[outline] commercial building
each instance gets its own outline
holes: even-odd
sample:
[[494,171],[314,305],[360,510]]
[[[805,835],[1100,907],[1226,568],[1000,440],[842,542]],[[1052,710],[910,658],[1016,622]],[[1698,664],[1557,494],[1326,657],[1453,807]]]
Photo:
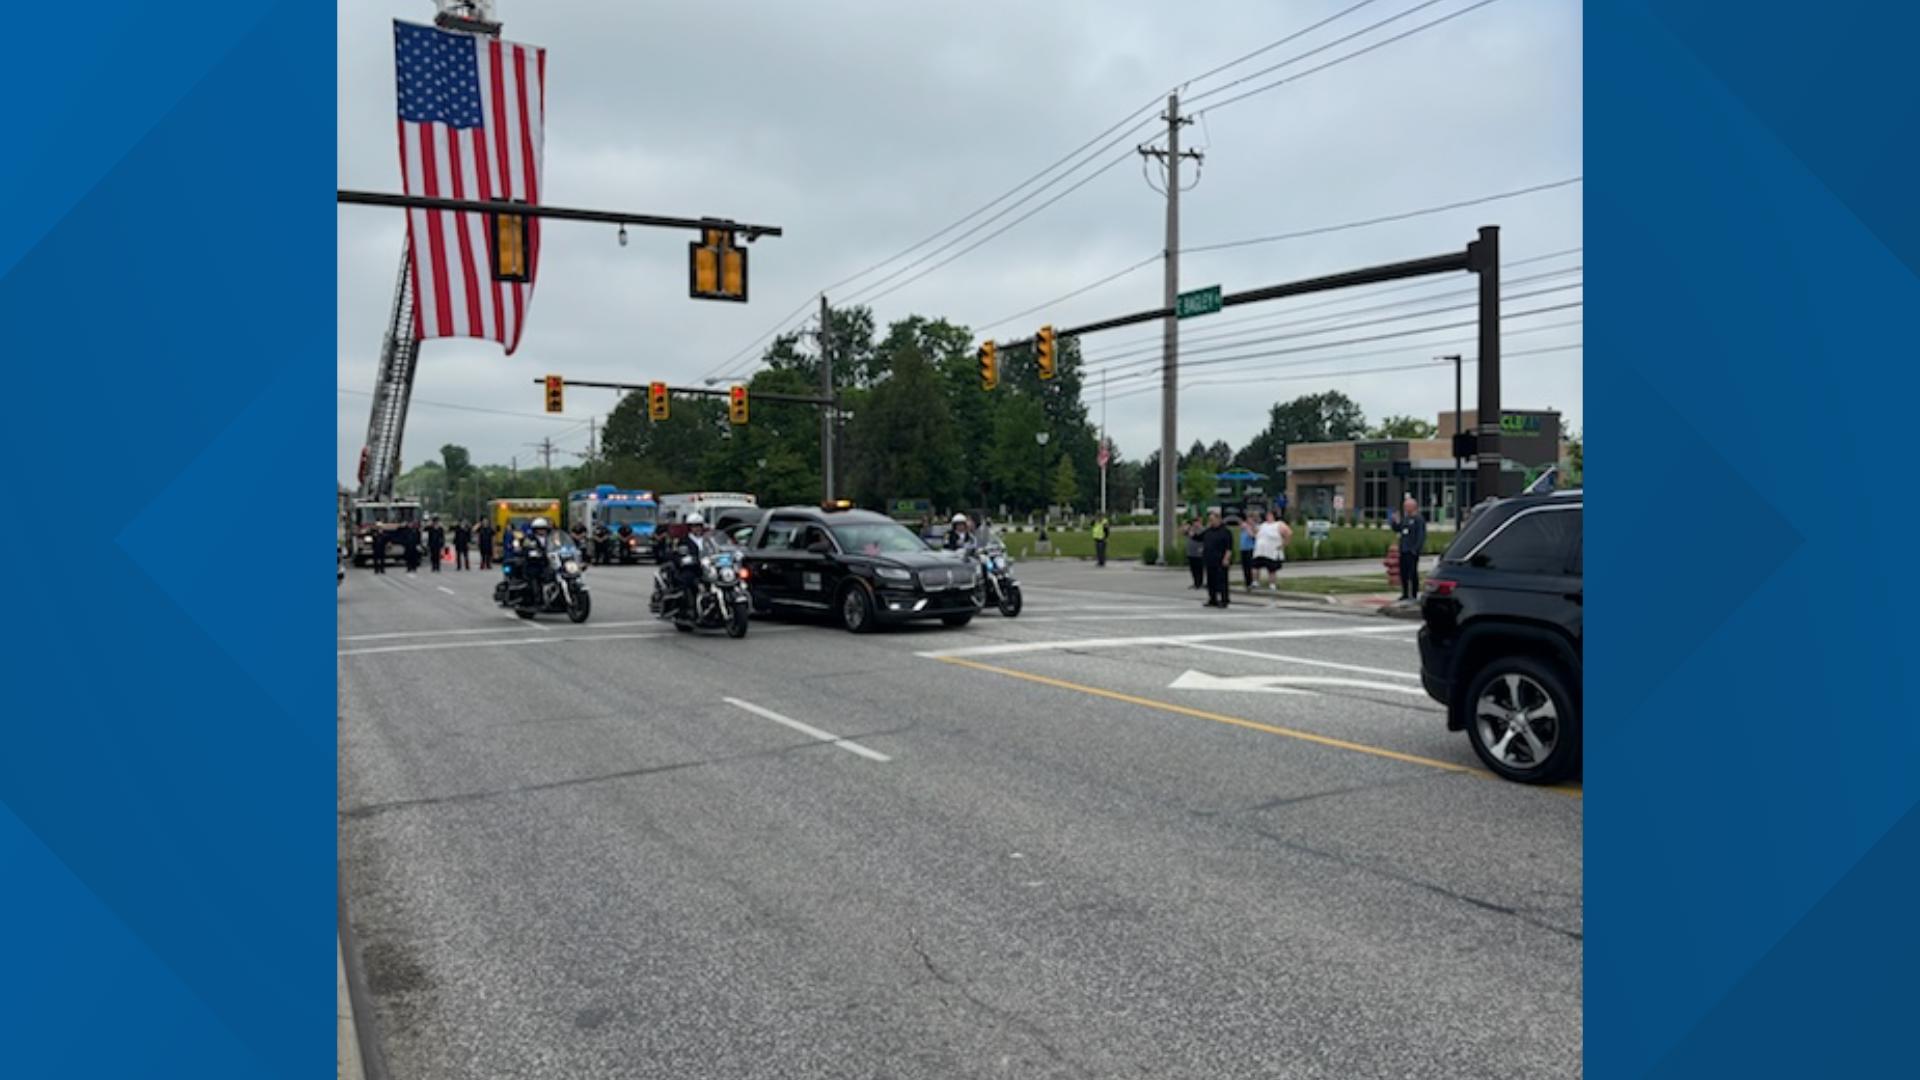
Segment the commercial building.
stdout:
[[[1480,498],[1472,459],[1460,463],[1459,481],[1465,490],[1457,496],[1452,437],[1463,421],[1468,432],[1478,424],[1477,411],[1467,410],[1457,415],[1451,411],[1439,414],[1435,439],[1386,439],[1298,444],[1287,447],[1286,489],[1290,508],[1303,517],[1365,521],[1382,520],[1399,506],[1405,494],[1413,494],[1431,520],[1453,520],[1455,506],[1472,507]],[[1491,494],[1514,495],[1543,470],[1561,461],[1565,453],[1559,412],[1509,409],[1501,416],[1502,490]]]

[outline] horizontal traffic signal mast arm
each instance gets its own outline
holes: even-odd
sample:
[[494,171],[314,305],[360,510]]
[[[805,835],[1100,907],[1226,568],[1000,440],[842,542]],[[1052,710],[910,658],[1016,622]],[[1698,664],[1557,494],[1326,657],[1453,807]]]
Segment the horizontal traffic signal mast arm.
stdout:
[[700,230],[727,230],[742,234],[750,241],[763,236],[783,236],[782,227],[735,222],[729,219],[676,217],[549,206],[497,200],[468,200],[337,189],[337,203],[345,205],[359,205],[393,208],[473,212],[647,227]]
[[[796,395],[762,391],[751,391],[753,401],[761,401],[825,406],[834,403],[829,399],[818,396]],[[633,384],[617,382],[563,379],[564,386],[606,389],[645,393],[651,389],[651,383]],[[683,387],[669,386],[669,393],[673,395],[702,396],[730,398],[732,388]],[[544,383],[544,379],[535,379],[535,383]]]
[[[1229,294],[1222,297],[1222,308],[1407,278],[1470,270],[1469,253],[1463,252],[1387,264]],[[1174,316],[1173,308],[1162,307],[1077,326],[1056,329],[1056,338],[1076,337],[1107,330],[1167,319]],[[1030,347],[1035,339],[1028,337],[999,343],[1002,349]]]

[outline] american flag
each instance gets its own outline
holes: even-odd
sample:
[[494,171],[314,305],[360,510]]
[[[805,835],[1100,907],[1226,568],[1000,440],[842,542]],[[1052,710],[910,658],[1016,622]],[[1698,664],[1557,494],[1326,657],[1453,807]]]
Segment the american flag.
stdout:
[[[543,136],[544,49],[396,21],[394,25],[399,139],[404,192],[411,195],[461,199],[539,201]],[[493,281],[488,222],[483,214],[408,210],[417,337],[473,337],[500,341],[511,356],[521,339],[540,253],[538,219],[527,219],[528,283]]]

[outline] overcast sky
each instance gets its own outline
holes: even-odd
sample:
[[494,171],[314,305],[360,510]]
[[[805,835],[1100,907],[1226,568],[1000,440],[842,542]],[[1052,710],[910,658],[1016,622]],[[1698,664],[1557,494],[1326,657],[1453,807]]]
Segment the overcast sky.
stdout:
[[[635,229],[622,249],[612,227],[555,222],[545,230],[540,278],[521,349],[510,359],[493,342],[433,340],[424,343],[403,455],[408,468],[458,442],[482,462],[531,461],[542,436],[584,451],[588,420],[614,408],[612,391],[570,390],[564,419],[544,418],[535,376],[693,383],[827,285],[882,260],[965,215],[1186,80],[1346,8],[1356,0],[868,2],[609,3],[604,0],[499,0],[507,38],[548,48],[543,201],[563,205],[780,224],[787,234],[751,248],[751,304],[700,302],[686,297],[686,234]],[[1182,197],[1183,248],[1403,213],[1582,175],[1582,45],[1578,0],[1500,0],[1422,33],[1210,113],[1181,137],[1207,154],[1199,183]],[[1164,248],[1164,202],[1129,160],[953,264],[873,302],[878,323],[922,313],[980,327],[1137,263]],[[1429,418],[1452,405],[1452,367],[1369,374],[1335,372],[1419,363],[1441,353],[1475,350],[1461,329],[1200,370],[1181,399],[1179,439],[1243,443],[1263,426],[1272,402],[1331,388],[1358,399],[1370,420],[1398,412]],[[1363,229],[1182,257],[1182,289],[1218,284],[1231,291],[1461,248],[1481,225],[1499,224],[1507,262],[1582,246],[1581,184]],[[338,211],[338,462],[341,481],[353,487],[405,226],[398,212],[348,207]],[[431,20],[431,0],[341,0],[338,33],[339,186],[398,192],[391,19]],[[1159,305],[1163,280],[1158,262],[1053,308],[991,329],[1002,339]],[[1507,408],[1554,407],[1583,429],[1580,349],[1510,358],[1502,391]],[[1121,392],[1150,382],[1125,365],[1112,369],[1106,422],[1123,455],[1137,460],[1159,444],[1159,394]],[[1376,0],[1322,30],[1190,86],[1188,98],[1421,4],[1422,0]],[[1469,6],[1474,0],[1440,0],[1381,29],[1194,104],[1211,105]],[[1579,307],[1506,323],[1508,354],[1581,341]],[[1246,329],[1226,322],[1256,316],[1278,322],[1335,294],[1187,320],[1183,341]],[[1375,298],[1359,294],[1290,317],[1295,321],[1471,287],[1464,274]],[[1473,317],[1468,310],[1211,354],[1217,356],[1349,339]],[[1155,132],[1147,129],[995,223],[1003,226]],[[1090,363],[1149,338],[1157,326],[1088,337]],[[1576,254],[1509,269],[1508,278],[1577,268]],[[1579,301],[1574,289],[1509,302],[1508,311]],[[1573,272],[1509,289],[1510,294],[1579,283]],[[1263,373],[1274,382],[1198,385]],[[1087,397],[1096,422],[1101,414],[1097,374]],[[840,288],[836,301],[894,270]]]

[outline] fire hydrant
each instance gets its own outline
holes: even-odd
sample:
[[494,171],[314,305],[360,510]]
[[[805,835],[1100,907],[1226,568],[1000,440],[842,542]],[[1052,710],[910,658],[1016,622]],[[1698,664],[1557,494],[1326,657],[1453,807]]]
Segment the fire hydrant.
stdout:
[[1389,585],[1396,590],[1401,589],[1399,556],[1397,550],[1388,550],[1383,562],[1387,572]]

